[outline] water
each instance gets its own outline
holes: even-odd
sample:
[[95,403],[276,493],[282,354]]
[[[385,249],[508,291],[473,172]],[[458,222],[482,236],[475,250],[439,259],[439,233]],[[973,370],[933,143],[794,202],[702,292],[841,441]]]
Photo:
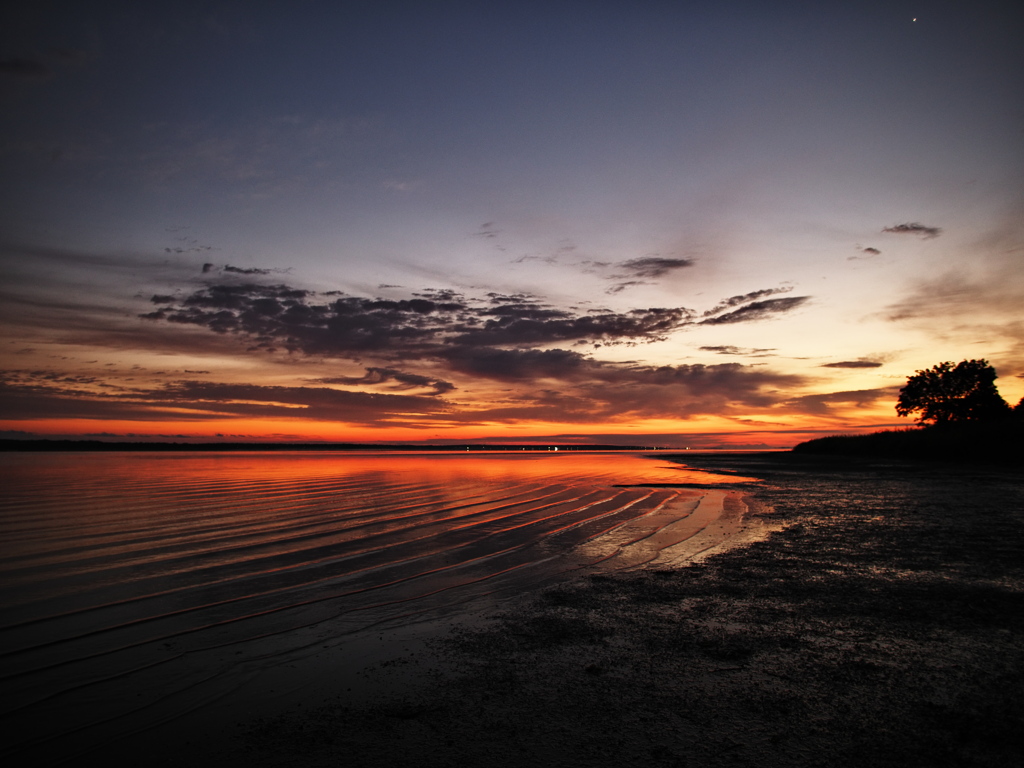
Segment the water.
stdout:
[[583,567],[629,568],[673,552],[712,522],[723,492],[708,489],[747,478],[689,470],[657,458],[619,454],[373,454],[284,452],[203,455],[146,453],[92,454],[7,454],[0,457],[0,534],[4,543],[0,566],[2,712],[15,735],[0,753],[15,758],[70,758],[203,708],[243,689],[252,679],[379,626],[395,627],[521,591]]

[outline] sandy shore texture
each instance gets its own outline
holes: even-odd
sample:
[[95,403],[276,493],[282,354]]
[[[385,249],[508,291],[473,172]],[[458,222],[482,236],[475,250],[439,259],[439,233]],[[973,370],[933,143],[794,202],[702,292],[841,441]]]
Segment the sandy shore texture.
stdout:
[[[236,726],[218,742],[192,745],[188,764],[275,766],[1022,766],[1024,752],[1024,480],[1012,470],[759,455],[686,457],[688,464],[764,478],[752,492],[752,515],[778,527],[769,537],[690,562],[653,565],[611,575],[593,574],[547,587],[452,628],[426,643],[414,643],[361,673],[364,685]],[[148,764],[184,764],[170,752],[160,752]]]

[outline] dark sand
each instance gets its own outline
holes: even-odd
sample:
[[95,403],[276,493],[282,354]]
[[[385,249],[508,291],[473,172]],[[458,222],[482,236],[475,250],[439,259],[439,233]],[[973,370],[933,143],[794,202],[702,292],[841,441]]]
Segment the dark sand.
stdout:
[[208,743],[185,743],[147,755],[139,764],[283,766],[1021,766],[1024,759],[1024,481],[1017,470],[763,456],[685,457],[693,465],[763,477],[767,482],[755,490],[751,513],[782,527],[767,538],[675,568],[660,566],[564,582],[511,602],[424,643],[412,643],[359,674],[361,685],[341,684],[333,696],[295,704],[282,713],[242,722]]

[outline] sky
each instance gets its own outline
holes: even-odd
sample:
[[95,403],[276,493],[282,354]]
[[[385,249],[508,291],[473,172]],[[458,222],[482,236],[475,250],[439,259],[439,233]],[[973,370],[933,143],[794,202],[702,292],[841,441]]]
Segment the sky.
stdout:
[[607,442],[701,448],[787,447],[809,437],[910,425],[893,408],[907,376],[944,361],[984,358],[997,368],[1000,393],[1013,405],[1024,393],[1024,7],[1015,2],[568,2],[383,2],[198,3],[36,2],[0,10],[0,437],[232,440]]

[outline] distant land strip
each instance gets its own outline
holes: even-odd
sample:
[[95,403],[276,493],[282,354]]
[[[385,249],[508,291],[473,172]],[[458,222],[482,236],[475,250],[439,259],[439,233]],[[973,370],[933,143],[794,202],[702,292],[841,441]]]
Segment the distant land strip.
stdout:
[[275,451],[366,451],[385,452],[408,451],[430,452],[475,451],[525,452],[566,451],[620,451],[667,450],[661,447],[652,446],[593,444],[543,444],[527,445],[459,443],[446,445],[335,443],[241,443],[221,442],[199,443],[173,442],[126,442],[90,440],[29,439],[1,439],[0,452],[45,452],[49,451],[72,452],[146,451],[151,452],[219,452],[242,451],[262,452]]
[[805,455],[839,456],[975,463],[1024,464],[1024,423],[1014,419],[995,423],[966,423],[917,427],[855,435],[832,435],[800,443],[792,449],[793,453]]

